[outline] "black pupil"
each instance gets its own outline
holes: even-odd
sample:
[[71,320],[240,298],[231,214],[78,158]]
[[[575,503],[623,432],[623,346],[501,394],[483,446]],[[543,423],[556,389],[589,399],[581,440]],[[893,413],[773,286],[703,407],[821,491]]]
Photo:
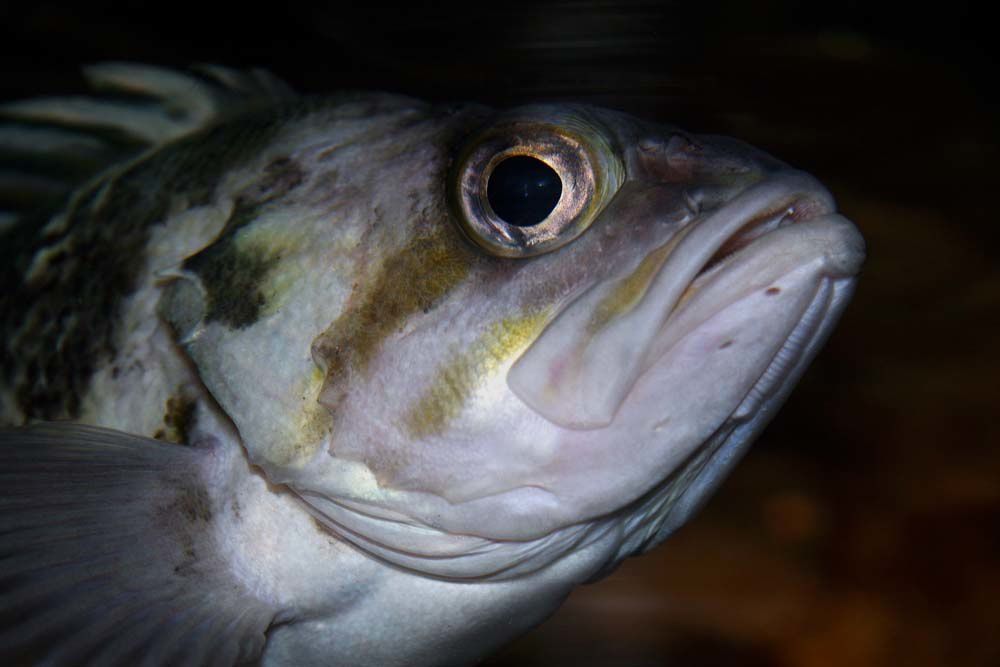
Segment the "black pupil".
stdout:
[[520,155],[504,159],[492,170],[487,187],[487,198],[493,210],[503,221],[516,226],[531,226],[543,221],[555,207],[561,195],[562,184],[558,175],[549,165],[533,157]]

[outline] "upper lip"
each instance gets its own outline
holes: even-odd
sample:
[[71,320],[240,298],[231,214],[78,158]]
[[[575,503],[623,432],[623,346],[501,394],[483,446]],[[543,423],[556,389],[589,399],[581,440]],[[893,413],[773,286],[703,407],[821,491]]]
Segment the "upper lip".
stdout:
[[652,339],[674,309],[684,293],[699,276],[709,273],[726,260],[764,236],[784,225],[810,220],[833,212],[835,208],[831,195],[812,177],[799,171],[788,171],[771,177],[762,183],[749,188],[716,210],[703,214],[701,219],[686,228],[648,286],[645,295],[632,312],[647,311],[650,323],[648,340]]
[[787,172],[749,189],[715,211],[703,216],[692,236],[696,237],[684,245],[701,246],[694,254],[702,258],[707,252],[711,254],[695,275],[707,272],[726,258],[749,245],[755,240],[782,226],[805,221],[833,212],[835,208],[831,196],[814,178],[801,172]]
[[[719,208],[702,214],[700,221],[690,224],[666,244],[650,252],[639,266],[615,281],[601,283],[571,303],[517,362],[507,378],[513,390],[528,404],[549,419],[571,428],[592,428],[608,425],[640,375],[648,368],[651,353],[666,323],[697,276],[712,274],[714,268],[781,225],[815,218],[834,211],[832,198],[816,180],[806,174],[792,170],[774,175],[747,189]],[[627,286],[626,293],[634,293],[636,280],[647,283],[640,288],[641,297],[624,307],[612,300],[611,316],[601,316],[595,328],[593,317],[621,286]]]

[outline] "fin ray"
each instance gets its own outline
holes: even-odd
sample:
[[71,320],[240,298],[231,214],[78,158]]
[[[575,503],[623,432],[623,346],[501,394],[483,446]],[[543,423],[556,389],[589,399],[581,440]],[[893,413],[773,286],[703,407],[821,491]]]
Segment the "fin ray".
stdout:
[[217,664],[218,655],[231,655],[234,661],[258,658],[276,610],[249,592],[230,570],[211,529],[213,499],[203,479],[214,452],[210,449],[170,444],[100,428],[68,424],[0,430],[0,468],[5,494],[0,506],[0,658],[30,656],[44,664]]
[[98,174],[147,150],[217,123],[250,108],[275,105],[296,98],[290,86],[261,69],[239,70],[205,64],[185,71],[125,62],[106,62],[85,67],[84,74],[96,95],[29,99],[0,104],[0,233],[35,211],[55,209],[77,187]]

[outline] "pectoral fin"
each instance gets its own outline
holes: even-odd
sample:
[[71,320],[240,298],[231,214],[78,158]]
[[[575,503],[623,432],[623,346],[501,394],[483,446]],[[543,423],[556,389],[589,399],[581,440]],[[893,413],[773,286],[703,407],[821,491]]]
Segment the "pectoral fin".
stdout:
[[101,428],[64,424],[47,424],[24,429],[0,430],[0,659],[4,663],[135,665],[228,665],[258,658],[275,610],[250,593],[228,566],[212,525],[217,502],[205,480],[217,457],[212,449],[174,445]]

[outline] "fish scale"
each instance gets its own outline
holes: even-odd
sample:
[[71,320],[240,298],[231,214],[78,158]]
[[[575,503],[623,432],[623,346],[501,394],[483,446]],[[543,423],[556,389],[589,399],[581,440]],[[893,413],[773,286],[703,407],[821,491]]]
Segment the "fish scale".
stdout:
[[31,100],[0,107],[0,231],[4,256],[0,313],[4,349],[0,384],[0,657],[61,664],[469,665],[549,616],[575,585],[605,576],[625,558],[665,542],[705,502],[779,408],[847,305],[864,257],[864,242],[816,180],[739,141],[694,134],[586,105],[535,105],[497,111],[475,104],[440,106],[378,92],[302,98],[265,72],[206,67],[181,72],[114,62],[88,69],[89,80],[106,96]]

